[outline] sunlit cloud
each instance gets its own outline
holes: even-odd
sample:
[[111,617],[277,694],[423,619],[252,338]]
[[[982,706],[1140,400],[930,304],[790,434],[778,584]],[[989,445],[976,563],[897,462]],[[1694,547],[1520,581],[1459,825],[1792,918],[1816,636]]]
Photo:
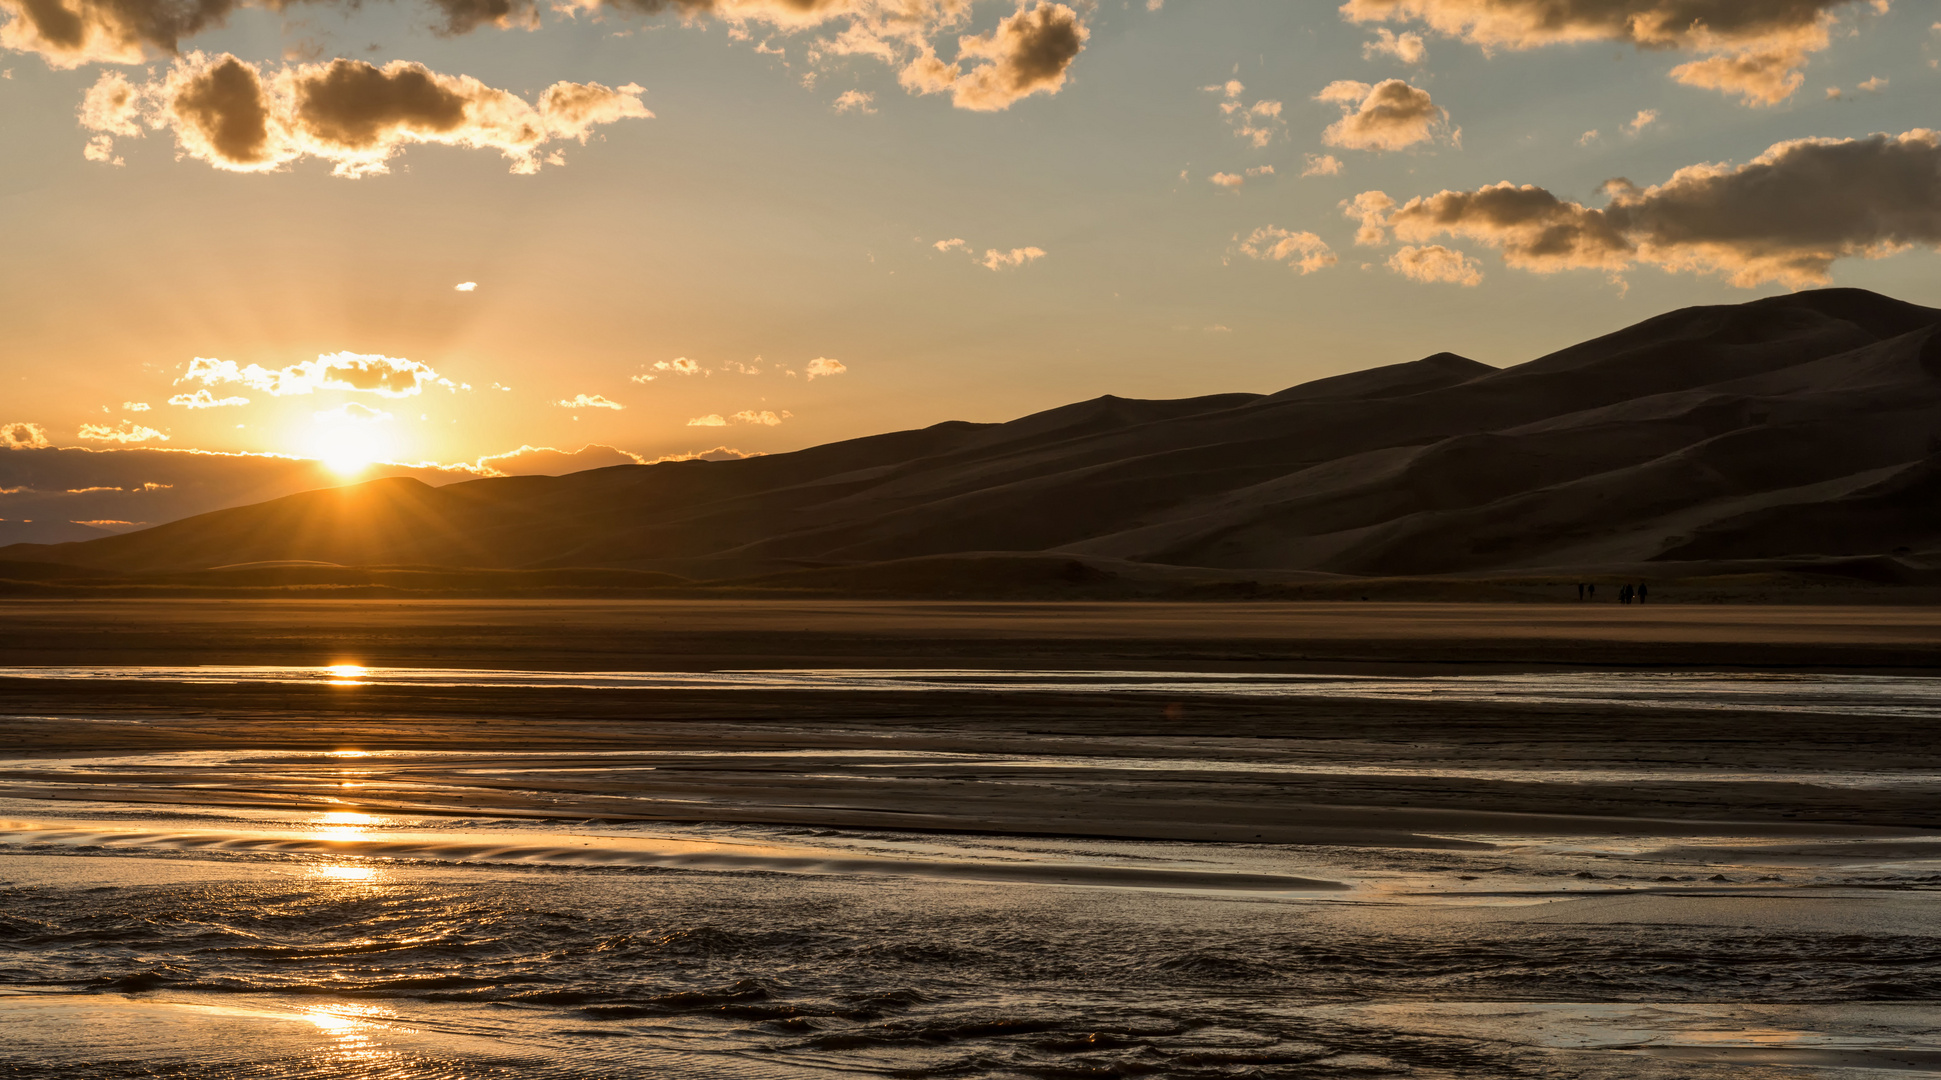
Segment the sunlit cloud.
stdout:
[[1704,164],[1682,168],[1663,184],[1641,188],[1621,179],[1606,183],[1607,206],[1597,209],[1564,199],[1542,188],[1509,183],[1415,198],[1398,206],[1382,192],[1362,193],[1364,232],[1391,229],[1399,240],[1420,241],[1446,235],[1467,237],[1501,250],[1507,266],[1540,273],[1593,268],[1616,274],[1636,265],[1652,265],[1669,272],[1718,274],[1741,288],[1774,281],[1795,288],[1829,283],[1832,264],[1842,258],[1881,258],[1915,246],[1941,243],[1941,133],[1918,128],[1898,136],[1876,135],[1861,139],[1804,139],[1778,143],[1745,165]]
[[151,405],[145,402],[124,401],[121,406],[123,411],[132,412],[146,412],[151,410]]
[[1638,110],[1634,119],[1625,125],[1625,129],[1631,133],[1636,134],[1657,121],[1660,115],[1657,110],[1649,109]]
[[8,450],[33,449],[47,448],[51,445],[44,428],[37,424],[26,422],[14,422],[0,425],[0,446]]
[[689,376],[699,374],[705,374],[703,367],[698,361],[685,357],[677,357],[672,360],[656,361],[652,366],[655,371]]
[[1686,84],[1738,94],[1749,105],[1773,105],[1791,95],[1804,80],[1799,71],[1810,53],[1826,49],[1836,16],[1863,3],[1884,11],[1886,0],[1448,0],[1347,0],[1339,10],[1353,22],[1418,22],[1439,33],[1491,49],[1523,50],[1553,45],[1600,41],[1625,42],[1642,49],[1671,49],[1707,55],[1672,69],[1672,77]]
[[1426,59],[1427,53],[1425,42],[1419,34],[1411,32],[1397,33],[1386,28],[1378,28],[1377,39],[1363,43],[1362,53],[1364,60],[1373,60],[1380,56],[1387,56],[1407,65],[1419,65]]
[[899,81],[909,91],[920,94],[950,92],[955,107],[975,111],[999,111],[1032,94],[1055,94],[1063,87],[1070,67],[1091,33],[1075,11],[1064,4],[1041,1],[1028,9],[1023,4],[989,34],[959,37],[956,61],[945,63],[928,44],[899,74]]
[[847,371],[847,365],[838,360],[824,357],[815,357],[804,368],[805,381],[811,381],[818,377],[831,377],[843,374]]
[[1207,179],[1213,184],[1230,189],[1236,189],[1245,184],[1245,178],[1237,174],[1221,172],[1210,175]]
[[624,406],[601,395],[581,393],[572,398],[559,400],[553,403],[558,406],[571,409],[605,409],[617,411],[624,409]]
[[1237,137],[1241,138],[1257,149],[1267,147],[1276,136],[1284,132],[1283,103],[1277,100],[1261,99],[1249,105],[1242,98],[1246,87],[1239,80],[1231,79],[1224,83],[1203,87],[1205,91],[1220,94],[1223,99],[1219,108]]
[[1046,257],[1047,252],[1035,246],[1026,246],[1003,251],[995,249],[987,249],[979,263],[988,269],[995,271],[1019,267]]
[[1332,175],[1339,175],[1344,169],[1343,163],[1333,155],[1320,155],[1309,153],[1304,156],[1304,165],[1301,177]]
[[475,282],[467,281],[458,284],[454,286],[454,291],[468,293],[476,291],[479,285]]
[[1479,285],[1484,276],[1479,263],[1459,251],[1440,245],[1405,246],[1397,250],[1387,261],[1388,268],[1393,272],[1416,281],[1425,283],[1440,282],[1472,287]]
[[1371,85],[1350,80],[1336,80],[1315,96],[1315,100],[1337,104],[1342,110],[1342,118],[1324,130],[1323,142],[1330,146],[1369,151],[1394,151],[1446,137],[1448,112],[1434,104],[1429,93],[1397,78]]
[[557,139],[585,142],[597,125],[652,115],[639,100],[640,87],[556,82],[531,102],[467,76],[441,75],[410,61],[394,61],[381,67],[349,58],[266,70],[228,54],[192,53],[175,61],[163,74],[138,85],[119,72],[104,73],[83,100],[82,126],[106,138],[139,136],[144,128],[172,131],[180,154],[233,172],[275,171],[308,156],[330,161],[337,176],[354,177],[385,173],[388,161],[409,144],[431,143],[497,150],[512,161],[513,173],[535,173],[543,163],[563,164],[559,152],[542,150]]
[[81,425],[76,436],[84,440],[126,444],[153,441],[169,441],[169,436],[157,430],[129,421],[124,421],[117,426],[88,423]]
[[756,424],[766,426],[776,426],[782,423],[785,418],[791,415],[785,411],[779,415],[773,411],[765,410],[744,410],[734,414],[732,418],[735,422]]
[[[277,369],[267,369],[257,365],[239,366],[233,361],[195,357],[175,384],[199,382],[206,386],[238,384],[276,396],[309,394],[321,390],[344,390],[372,393],[393,399],[419,394],[424,387],[434,385],[452,389],[462,388],[421,362],[373,354],[367,355],[345,351]],[[195,407],[210,407],[193,405],[172,398],[170,402]],[[234,404],[242,402],[228,401],[209,404]]]
[[1246,239],[1239,242],[1239,251],[1253,259],[1286,263],[1304,276],[1337,264],[1338,259],[1327,243],[1314,233],[1293,231],[1270,225],[1255,229]]
[[875,114],[877,110],[874,105],[874,97],[872,93],[852,89],[843,93],[836,98],[832,106],[833,110],[838,113]]
[[727,426],[728,421],[718,414],[710,414],[704,416],[692,418],[687,421],[685,426],[692,427],[720,427]]
[[207,388],[191,393],[182,393],[171,396],[168,400],[169,404],[192,409],[202,409],[249,405],[250,399],[242,396],[216,397]]

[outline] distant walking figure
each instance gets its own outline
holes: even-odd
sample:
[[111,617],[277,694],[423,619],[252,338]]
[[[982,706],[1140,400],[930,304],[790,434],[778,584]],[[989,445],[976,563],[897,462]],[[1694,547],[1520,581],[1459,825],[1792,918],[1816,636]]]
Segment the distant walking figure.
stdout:
[[1645,603],[1647,594],[1647,586],[1641,582],[1637,588],[1637,599],[1640,604]]
[[1577,598],[1581,603],[1585,598],[1585,592],[1586,586],[1582,583],[1577,583]]
[[1594,602],[1595,596],[1595,584],[1593,583],[1585,585],[1587,597]]
[[1621,587],[1619,595],[1619,603],[1628,605],[1631,601],[1633,594],[1633,587],[1628,584]]

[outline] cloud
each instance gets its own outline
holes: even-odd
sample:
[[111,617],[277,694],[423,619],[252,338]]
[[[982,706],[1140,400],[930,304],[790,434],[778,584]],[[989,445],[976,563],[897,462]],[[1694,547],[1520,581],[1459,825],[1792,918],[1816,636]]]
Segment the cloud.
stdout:
[[1440,245],[1402,246],[1386,263],[1391,271],[1419,282],[1446,282],[1472,287],[1481,283],[1483,276],[1480,265],[1460,252]]
[[751,410],[744,410],[734,414],[732,418],[736,422],[757,424],[765,426],[778,426],[789,414],[785,412],[779,415],[772,411],[764,410],[759,411]]
[[393,414],[355,402],[346,402],[336,407],[315,412],[313,416],[317,420],[328,423],[366,424],[392,420]]
[[[1040,1],[1028,10],[1023,4],[989,34],[959,37],[956,62],[945,64],[928,44],[900,73],[900,82],[909,90],[920,95],[950,91],[954,107],[976,111],[999,111],[1034,93],[1056,94],[1063,86],[1069,69],[1091,33],[1073,9],[1063,4]],[[966,61],[986,61],[966,70],[962,67]]]
[[629,377],[630,381],[637,384],[645,384],[654,381],[658,377],[654,375],[646,373],[638,373]]
[[135,412],[142,412],[151,411],[151,405],[144,402],[124,401],[121,406],[124,411]]
[[1267,175],[1274,175],[1276,171],[1274,165],[1260,165],[1245,168],[1245,175],[1249,177],[1257,177]]
[[1422,63],[1426,58],[1426,47],[1423,39],[1418,33],[1406,32],[1399,35],[1385,27],[1376,30],[1377,38],[1362,45],[1362,53],[1365,60],[1374,60],[1377,56],[1388,55],[1404,64],[1415,65]]
[[1318,155],[1309,153],[1304,156],[1304,168],[1300,175],[1304,177],[1326,175],[1339,175],[1343,170],[1343,163],[1332,155]]
[[1220,109],[1237,137],[1244,139],[1257,149],[1267,147],[1276,136],[1286,130],[1282,117],[1283,103],[1277,100],[1261,99],[1248,106],[1240,99],[1246,87],[1237,79],[1202,88],[1207,91],[1221,94],[1225,100],[1221,102]]
[[[1802,81],[1797,68],[1805,63],[1808,54],[1828,47],[1830,28],[1838,14],[1863,0],[1347,0],[1339,10],[1352,22],[1419,22],[1438,32],[1491,49],[1519,50],[1592,41],[1616,41],[1647,49],[1673,49],[1707,55],[1705,59],[1674,68],[1673,77],[1687,84],[1739,93],[1749,104],[1770,105],[1790,95]],[[1885,9],[1886,0],[1872,0],[1872,8]]]
[[1677,66],[1670,73],[1674,80],[1686,85],[1739,95],[1744,104],[1756,106],[1772,106],[1786,100],[1804,83],[1804,75],[1797,69],[1805,63],[1805,55],[1798,50],[1783,49],[1774,51],[1755,50],[1706,58]]
[[818,377],[831,377],[844,374],[848,368],[841,361],[824,357],[818,357],[811,360],[804,369],[805,381],[810,381]]
[[686,426],[695,427],[720,427],[727,426],[728,421],[718,414],[710,414],[705,416],[693,418],[686,422]]
[[267,369],[255,364],[240,368],[235,362],[195,357],[175,384],[199,382],[208,387],[236,383],[277,396],[302,395],[321,390],[343,390],[373,393],[383,397],[396,398],[418,395],[425,386],[435,385],[453,389],[460,388],[425,364],[411,360],[343,351],[278,369]]
[[120,425],[115,427],[97,424],[82,424],[77,434],[82,440],[122,443],[140,443],[154,440],[168,441],[170,437],[154,429],[124,420]]
[[[1897,136],[1879,134],[1859,139],[1801,139],[1776,144],[1745,165],[1702,164],[1679,169],[1667,182],[1643,189],[1619,179],[1604,185],[1610,203],[1601,210],[1563,199],[1542,188],[1509,183],[1412,199],[1385,215],[1375,208],[1374,227],[1389,226],[1400,240],[1419,241],[1445,235],[1468,237],[1501,250],[1508,266],[1541,273],[1588,267],[1616,274],[1638,263],[1674,272],[1719,274],[1741,288],[1774,281],[1795,288],[1828,283],[1833,262],[1843,258],[1880,258],[1917,245],[1941,245],[1941,133],[1920,128]],[[1359,196],[1371,209],[1393,201],[1378,191]]]
[[1625,125],[1626,130],[1634,134],[1641,132],[1644,128],[1656,122],[1659,118],[1659,111],[1650,109],[1643,109],[1638,112],[1632,121]]
[[873,114],[878,111],[874,106],[874,97],[872,93],[852,89],[838,96],[833,103],[833,110],[838,113],[851,113]]
[[44,428],[37,424],[26,422],[14,422],[0,425],[0,446],[8,450],[35,449],[47,448],[51,445]]
[[1588,146],[1598,140],[1601,136],[1600,131],[1596,129],[1591,129],[1583,133],[1578,140],[1578,146]]
[[1255,229],[1240,245],[1241,252],[1258,260],[1285,262],[1304,276],[1336,264],[1338,259],[1327,244],[1312,232],[1294,232],[1272,225]]
[[697,361],[684,357],[678,357],[670,361],[658,361],[653,364],[654,371],[671,372],[683,375],[703,374],[703,369]]
[[939,252],[948,252],[952,250],[969,250],[969,246],[963,238],[953,238],[938,241],[931,246]]
[[648,464],[647,460],[639,455],[602,444],[587,444],[574,451],[564,451],[551,447],[537,447],[525,445],[506,453],[479,457],[474,467],[486,475],[559,475],[591,469],[631,464]]
[[475,282],[466,281],[458,284],[454,286],[454,291],[469,293],[477,290],[478,284]]
[[[444,76],[411,61],[394,61],[381,67],[351,59],[288,66],[269,72],[228,54],[193,53],[177,60],[160,76],[138,85],[118,72],[105,73],[88,92],[81,111],[82,125],[102,137],[138,135],[143,127],[173,132],[181,154],[229,171],[260,172],[280,169],[307,156],[330,161],[337,176],[355,177],[388,172],[387,161],[411,143],[431,143],[497,150],[511,160],[514,173],[535,173],[543,163],[564,163],[558,151],[542,152],[555,139],[586,141],[596,126],[627,118],[653,116],[639,100],[640,86],[613,89],[599,84],[554,83],[532,103],[467,76]],[[111,143],[102,143],[100,153],[112,153]]]
[[1870,93],[1878,93],[1886,89],[1890,81],[1888,77],[1875,76],[1858,84],[1857,89]]
[[605,409],[618,411],[624,409],[624,406],[601,395],[581,393],[570,399],[563,399],[553,403],[558,406],[571,409]]
[[1033,246],[1011,248],[1008,252],[995,249],[986,249],[980,264],[993,271],[998,271],[1008,268],[1016,268],[1045,257],[1047,253],[1043,249]]
[[1358,246],[1379,246],[1387,243],[1386,214],[1395,204],[1393,199],[1379,191],[1361,192],[1352,199],[1343,201],[1340,206],[1346,216],[1359,223],[1355,241]]
[[766,456],[763,452],[746,452],[723,445],[707,450],[686,452],[658,457],[653,463],[691,461],[698,460],[715,461],[739,460],[753,457]]
[[1235,190],[1245,184],[1245,178],[1237,174],[1219,172],[1208,177],[1209,181],[1213,184]]
[[232,396],[218,399],[207,389],[201,389],[192,394],[184,393],[171,396],[168,400],[168,404],[194,409],[202,409],[248,405],[250,401],[248,397]]
[[1334,81],[1315,96],[1315,100],[1338,104],[1343,112],[1342,118],[1324,130],[1323,141],[1326,145],[1369,151],[1392,151],[1435,140],[1447,126],[1448,112],[1433,104],[1430,94],[1399,79],[1390,79],[1373,85],[1347,80]]

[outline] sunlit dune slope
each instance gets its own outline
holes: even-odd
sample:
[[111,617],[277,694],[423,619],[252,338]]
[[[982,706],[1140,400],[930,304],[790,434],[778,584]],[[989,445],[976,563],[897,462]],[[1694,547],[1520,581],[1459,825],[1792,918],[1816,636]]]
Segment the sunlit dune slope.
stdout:
[[1312,382],[1273,395],[1229,394],[1165,402],[1099,398],[992,426],[955,422],[747,460],[612,467],[564,476],[487,479],[434,488],[405,478],[312,492],[83,543],[0,548],[0,559],[58,562],[136,574],[290,559],[357,565],[634,568],[714,580],[968,552],[1033,552],[1183,566],[1364,575],[1491,573],[1531,568],[1834,555],[1922,555],[1941,543],[1941,312],[1845,288],[1676,312],[1502,371],[1449,354]]

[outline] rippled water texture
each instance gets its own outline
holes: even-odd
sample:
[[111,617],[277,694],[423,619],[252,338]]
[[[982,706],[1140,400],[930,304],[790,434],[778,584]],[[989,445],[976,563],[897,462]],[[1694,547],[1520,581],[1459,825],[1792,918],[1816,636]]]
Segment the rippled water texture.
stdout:
[[[1926,768],[1815,768],[1811,745],[1734,767],[1602,752],[1559,763],[1508,743],[1450,755],[1207,735],[991,744],[950,733],[950,745],[734,749],[305,751],[240,748],[23,756],[1,762],[0,1075],[31,1077],[917,1077],[1792,1078],[1941,1074],[1941,835],[1879,823],[1931,802],[1941,778]],[[346,668],[10,669],[38,679],[600,689],[965,691],[1283,698],[1451,699],[1474,703],[1621,702],[1641,710],[1786,710],[1924,721],[1941,711],[1941,685],[1908,678],[1591,675],[1412,679],[1098,672],[747,672],[700,675],[471,672]],[[1391,815],[1353,840],[1212,843],[1152,830],[1112,834],[1115,820],[1215,819],[1273,799],[1299,834],[1301,814]],[[1512,806],[1612,806],[1611,817],[1408,805],[1454,791]],[[1867,822],[1799,821],[1776,809],[1807,798],[1875,807]],[[909,808],[941,803],[976,810],[992,827],[943,832]],[[1301,809],[1320,790],[1383,794],[1394,806]],[[1615,816],[1631,805],[1685,806],[1680,821]],[[1672,802],[1626,804],[1617,796],[1648,789]],[[1753,815],[1735,823],[1705,819],[1712,806]],[[1094,818],[1046,816],[1077,804]]]

